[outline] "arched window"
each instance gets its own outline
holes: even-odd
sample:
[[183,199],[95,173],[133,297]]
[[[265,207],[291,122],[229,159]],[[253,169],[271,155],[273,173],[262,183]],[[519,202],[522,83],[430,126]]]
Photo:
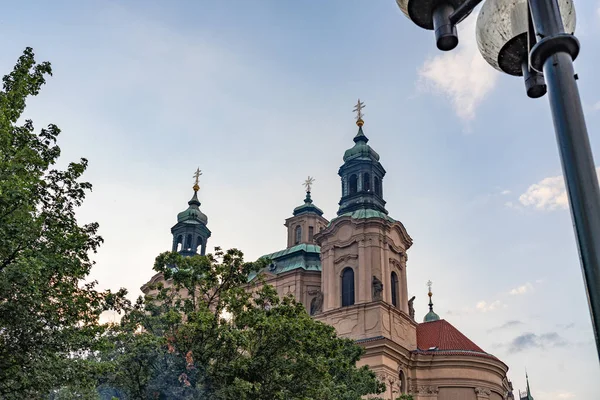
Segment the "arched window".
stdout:
[[350,176],[349,181],[349,194],[351,195],[356,193],[357,191],[358,183],[358,179],[357,175],[354,174]]
[[354,272],[352,268],[346,267],[342,272],[342,306],[350,306],[355,303],[354,276]]
[[370,174],[368,173],[364,173],[363,178],[363,190],[366,191],[371,191],[371,185]]
[[185,246],[184,246],[186,250],[191,250],[192,246],[192,235],[190,234],[189,233],[186,237],[186,241]]
[[313,242],[314,228],[315,227],[309,226],[308,239],[309,242]]
[[183,239],[181,235],[180,234],[177,238],[177,244],[176,251],[181,251],[182,249],[182,243]]
[[391,292],[392,302],[393,306],[398,307],[398,277],[396,273],[392,271],[391,276]]
[[301,241],[302,233],[302,229],[300,225],[298,225],[295,229],[295,244],[299,244]]
[[374,178],[374,191],[377,195],[381,196],[381,185],[380,180],[376,175]]
[[200,247],[200,249],[203,243],[202,238],[203,237],[199,236],[197,238],[196,246],[196,250],[194,251],[198,252],[198,248]]
[[407,386],[406,382],[406,378],[404,372],[401,370],[400,369],[399,376],[399,393],[401,394],[405,394],[407,390],[406,386]]

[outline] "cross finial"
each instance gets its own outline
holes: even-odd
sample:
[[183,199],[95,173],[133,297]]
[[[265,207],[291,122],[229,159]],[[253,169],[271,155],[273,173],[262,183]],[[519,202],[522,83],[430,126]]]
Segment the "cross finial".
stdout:
[[195,178],[194,189],[194,191],[198,191],[199,189],[199,178],[202,174],[201,170],[198,167],[197,169],[193,175],[193,178]]
[[362,109],[366,107],[365,104],[358,99],[357,103],[354,108],[353,112],[356,112],[356,121],[357,125],[362,126],[364,114],[362,113]]
[[429,294],[429,296],[431,296],[432,290],[432,281],[430,280],[429,279],[427,283]]
[[311,191],[312,184],[314,183],[315,179],[312,177],[308,176],[308,178],[304,181],[303,185],[305,186],[307,194],[308,193],[312,192]]

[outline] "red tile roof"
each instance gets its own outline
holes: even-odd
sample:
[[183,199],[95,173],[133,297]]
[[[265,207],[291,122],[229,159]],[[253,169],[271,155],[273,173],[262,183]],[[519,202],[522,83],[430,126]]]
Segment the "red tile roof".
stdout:
[[443,320],[421,323],[417,325],[417,352],[428,354],[444,354],[448,355],[465,354],[484,356],[495,358],[495,357],[487,353],[464,335],[448,322]]

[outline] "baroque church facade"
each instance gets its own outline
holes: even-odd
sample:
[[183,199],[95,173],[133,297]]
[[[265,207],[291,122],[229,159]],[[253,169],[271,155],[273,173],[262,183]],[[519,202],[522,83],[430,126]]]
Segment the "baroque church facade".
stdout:
[[[440,318],[433,310],[431,287],[429,293],[429,311],[421,322],[416,319],[412,301],[408,296],[408,252],[413,242],[404,225],[387,214],[384,197],[384,179],[386,172],[364,133],[359,101],[357,124],[358,129],[353,146],[344,153],[342,165],[339,169],[342,193],[336,218],[327,220],[311,198],[311,179],[307,180],[305,202],[294,209],[291,217],[284,220],[287,231],[287,248],[262,256],[271,260],[270,266],[259,273],[267,284],[274,286],[280,296],[292,294],[314,318],[335,328],[339,336],[350,338],[367,350],[358,365],[368,365],[386,385],[387,390],[381,397],[394,400],[402,394],[411,394],[415,400],[513,400],[512,386],[507,377],[508,366],[499,359],[483,350],[446,320]],[[210,234],[207,216],[200,211],[196,185],[188,208],[177,216],[178,222],[171,230],[173,237],[172,249],[185,255],[204,254]],[[163,279],[158,273],[141,290],[146,294],[151,294],[149,286]],[[248,289],[258,284],[257,273],[248,277]]]

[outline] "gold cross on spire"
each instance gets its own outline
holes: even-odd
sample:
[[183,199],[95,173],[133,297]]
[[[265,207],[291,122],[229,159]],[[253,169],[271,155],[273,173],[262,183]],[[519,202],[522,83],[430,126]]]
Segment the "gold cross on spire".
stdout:
[[199,190],[199,178],[202,174],[201,170],[198,167],[197,169],[193,175],[193,178],[195,178],[195,183],[193,187],[196,192]]
[[429,294],[430,297],[432,293],[432,282],[430,279],[427,283]]
[[354,108],[353,112],[356,112],[356,120],[357,125],[362,126],[364,114],[362,113],[362,109],[366,107],[365,104],[358,99],[357,103]]
[[312,177],[308,176],[308,178],[304,181],[303,185],[305,186],[306,190],[306,192],[311,192],[311,188],[313,183],[314,183],[315,179]]

